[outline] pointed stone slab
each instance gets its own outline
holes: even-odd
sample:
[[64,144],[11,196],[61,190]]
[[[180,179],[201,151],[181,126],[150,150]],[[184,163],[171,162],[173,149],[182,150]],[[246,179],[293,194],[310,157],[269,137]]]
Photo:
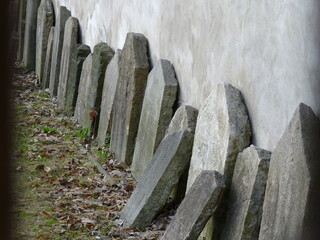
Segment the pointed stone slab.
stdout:
[[[83,128],[87,128],[89,134],[96,134],[99,122],[99,117],[93,116],[95,115],[99,116],[104,78],[107,66],[110,62],[114,55],[113,51],[108,44],[104,43],[98,43],[94,48],[93,53],[89,55],[85,61],[81,75],[79,88],[77,101],[75,111],[75,117],[79,123]],[[97,112],[93,115],[92,112]]]
[[53,44],[52,57],[51,67],[50,74],[50,82],[49,86],[51,98],[57,95],[59,80],[60,72],[61,60],[63,43],[65,26],[66,22],[71,15],[70,11],[65,7],[61,6],[59,10],[59,13],[57,17],[55,28]]
[[117,50],[114,56],[108,66],[106,70],[104,83],[102,97],[100,116],[97,138],[98,145],[102,147],[106,144],[105,143],[107,133],[111,133],[112,118],[113,112],[113,108],[116,90],[119,80],[119,65],[121,54],[121,50]]
[[30,69],[34,69],[35,67],[36,45],[36,40],[37,22],[37,18],[38,8],[40,4],[40,0],[29,0],[28,2],[27,0],[26,16],[25,33],[24,37],[23,58],[23,64],[26,68]]
[[143,229],[148,226],[161,210],[164,206],[173,188],[177,183],[181,175],[185,170],[189,164],[191,153],[194,134],[188,131],[179,131],[168,135],[161,142],[153,158],[141,177],[133,193],[127,203],[125,207],[121,212],[121,218],[124,222],[124,226],[136,227],[140,229]]
[[[218,83],[215,88],[206,101],[199,113],[197,123],[192,157],[190,165],[187,188],[189,188],[202,170],[215,170],[221,173],[225,176],[227,189],[230,185],[236,160],[238,153],[250,145],[250,124],[246,106],[240,91],[228,83]],[[202,236],[211,239],[213,230],[213,224],[211,219]],[[218,211],[219,217],[223,212]],[[223,222],[220,220],[215,223]],[[215,234],[219,234],[218,230]]]
[[317,214],[319,201],[312,202],[314,199],[313,193],[318,195],[319,181],[319,176],[320,150],[319,146],[320,138],[320,122],[313,112],[311,108],[303,104],[300,104],[293,116],[283,135],[272,153],[264,203],[262,219],[259,237],[259,240],[268,240],[272,239],[276,240],[285,239],[316,239],[314,238],[303,238],[301,235],[305,232],[311,230],[313,214]]
[[26,13],[26,9],[27,1],[25,0],[21,0],[19,1],[18,24],[18,43],[17,58],[18,60],[22,60],[23,58],[24,37],[25,33]]
[[226,215],[227,216],[226,221],[222,230],[222,239],[227,240],[258,239],[262,213],[262,209],[267,180],[271,154],[270,152],[251,145],[238,155],[238,156],[230,189],[230,193],[228,197],[228,203]]
[[175,77],[175,73],[172,64],[167,60],[161,59],[153,68],[148,77],[147,85],[144,97],[138,130],[134,152],[132,163],[132,174],[138,180],[151,160],[156,149],[161,141],[165,137],[165,132],[169,125],[173,114],[173,106],[176,100],[178,87],[178,82]]
[[50,76],[51,67],[52,53],[53,43],[54,31],[55,27],[51,27],[51,28],[48,40],[47,47],[46,56],[44,66],[43,75],[41,84],[42,90],[45,90],[47,88],[49,88]]
[[54,11],[53,6],[51,0],[42,0],[38,9],[37,21],[36,46],[36,73],[40,81],[40,84],[43,80],[43,74],[46,55],[49,35],[54,22]]
[[212,215],[220,204],[225,188],[224,178],[221,174],[215,171],[203,170],[195,181],[188,192],[188,193],[180,205],[175,215],[161,239],[162,240],[193,240],[197,239],[204,227],[207,221]]
[[147,78],[149,70],[149,64],[147,52],[147,39],[142,34],[132,33],[128,33],[122,53],[120,65],[120,77],[115,97],[114,112],[112,123],[111,139],[110,148],[118,160],[126,163],[131,164],[135,146],[135,139],[137,134],[141,111],[145,88],[147,83]]

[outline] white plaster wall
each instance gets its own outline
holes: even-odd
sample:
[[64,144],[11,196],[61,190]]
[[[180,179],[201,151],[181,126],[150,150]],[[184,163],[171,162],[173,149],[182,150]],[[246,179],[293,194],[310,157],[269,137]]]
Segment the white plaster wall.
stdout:
[[149,40],[150,52],[153,63],[161,58],[169,59],[174,65],[180,85],[180,93],[181,103],[189,104],[199,109],[217,81],[227,81],[242,91],[248,107],[253,129],[254,143],[261,147],[272,150],[279,139],[299,102],[303,102],[312,107],[319,117],[320,113],[320,10],[320,0],[314,0],[205,0],[62,0],[53,0],[56,8],[60,5],[65,6],[71,10],[73,16],[79,18],[82,34],[82,41],[92,47],[100,41],[105,41],[115,49],[123,46],[127,32],[136,32],[143,33]]

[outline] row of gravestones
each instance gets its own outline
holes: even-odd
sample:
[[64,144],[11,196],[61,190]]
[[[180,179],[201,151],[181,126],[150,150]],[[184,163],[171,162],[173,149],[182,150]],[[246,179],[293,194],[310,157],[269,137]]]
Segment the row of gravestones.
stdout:
[[317,200],[314,189],[318,183],[320,149],[317,145],[320,139],[319,121],[310,108],[303,104],[299,105],[282,137],[271,155],[268,151],[250,145],[251,131],[247,109],[240,91],[226,82],[217,84],[199,112],[191,106],[181,106],[174,112],[178,89],[178,84],[172,64],[166,60],[160,60],[150,71],[147,42],[146,38],[141,34],[131,33],[127,35],[123,49],[115,52],[105,43],[98,43],[90,54],[90,47],[78,43],[79,23],[65,7],[60,7],[58,15],[55,19],[51,0],[29,0],[26,9],[26,15],[23,11],[26,0],[20,0],[19,23],[19,39],[18,58],[22,58],[24,66],[35,69],[44,90],[49,87],[52,98],[57,96],[58,103],[70,116],[74,115],[78,122],[92,134],[96,135],[98,144],[104,146],[107,133],[111,134],[110,150],[115,153],[116,159],[132,165],[132,173],[139,183],[121,213],[125,226],[136,227],[142,229],[150,225],[170,197],[183,199],[173,219],[167,229],[162,239],[216,239],[292,239],[303,234],[312,227],[311,223],[318,212],[313,209]]

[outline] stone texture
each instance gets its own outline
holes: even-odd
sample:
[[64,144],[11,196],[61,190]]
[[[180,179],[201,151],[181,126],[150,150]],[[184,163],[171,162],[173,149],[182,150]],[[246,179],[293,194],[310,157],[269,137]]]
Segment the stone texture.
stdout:
[[50,77],[51,65],[52,56],[53,40],[55,27],[51,27],[50,33],[48,39],[46,55],[44,66],[43,74],[42,79],[41,85],[43,90],[44,90],[47,88],[49,88]]
[[18,41],[17,58],[18,60],[22,60],[23,58],[24,37],[25,33],[26,13],[26,9],[27,1],[25,0],[20,0],[19,3],[18,22]]
[[135,139],[137,134],[141,111],[145,88],[147,83],[147,78],[149,70],[149,64],[147,52],[147,39],[142,34],[132,33],[128,33],[126,39],[122,53],[120,65],[120,76],[115,98],[114,113],[112,123],[111,140],[110,147],[112,151],[117,159],[128,164],[131,164],[135,145]]
[[262,214],[262,209],[267,180],[271,154],[270,152],[251,145],[238,155],[233,176],[228,199],[228,203],[226,215],[227,217],[222,231],[222,235],[221,239],[226,240],[259,239],[258,238]]
[[[96,134],[99,122],[99,111],[101,103],[103,84],[106,70],[107,66],[115,54],[108,44],[104,43],[98,43],[94,48],[93,53],[88,56],[84,63],[83,68],[81,75],[80,81],[77,101],[75,109],[75,117],[79,123],[83,128],[87,128],[89,134]],[[96,115],[97,117],[93,116]]]
[[37,19],[36,43],[36,73],[40,81],[41,83],[43,79],[43,73],[46,55],[49,35],[54,22],[54,11],[53,6],[51,0],[41,0],[40,7],[39,5]]
[[161,59],[153,68],[148,77],[147,85],[143,101],[138,131],[137,135],[132,163],[132,174],[137,180],[141,175],[151,160],[156,149],[165,135],[166,129],[167,129],[173,115],[173,106],[177,98],[178,82],[175,77],[175,73],[172,64],[167,60]]
[[313,194],[317,195],[319,186],[319,176],[320,150],[319,146],[320,138],[320,123],[310,107],[300,104],[273,152],[271,157],[270,166],[263,209],[259,240],[302,239],[319,239],[315,238],[301,237],[309,231],[314,224],[319,222],[313,222],[315,214],[319,214],[318,206],[319,198],[316,202]]
[[150,163],[139,180],[137,186],[131,196],[123,210],[121,212],[121,218],[124,222],[124,226],[136,227],[140,229],[143,229],[151,223],[164,206],[173,188],[177,183],[179,179],[189,164],[191,153],[194,134],[188,131],[179,131],[168,135],[162,140],[153,157]]
[[36,44],[37,19],[37,15],[38,9],[40,2],[40,0],[30,0],[28,1],[27,2],[26,14],[25,33],[24,37],[23,58],[23,64],[26,68],[30,69],[34,69],[35,67]]
[[[199,113],[197,123],[192,157],[190,166],[187,189],[191,186],[195,179],[202,170],[215,170],[221,173],[225,176],[227,189],[230,185],[237,156],[237,154],[250,145],[250,125],[246,107],[242,96],[239,90],[227,83],[218,83],[215,88],[206,101]],[[213,220],[211,220],[201,236],[211,240],[213,231]],[[224,210],[215,212],[215,218],[219,218],[216,224],[222,222],[221,218]],[[221,228],[217,228],[215,239],[219,239],[219,236]]]
[[225,188],[224,178],[221,174],[215,171],[203,170],[196,179],[185,198],[180,205],[174,217],[167,228],[161,240],[195,240],[200,234],[210,216],[215,212],[221,201]]
[[107,133],[111,133],[112,118],[113,112],[113,108],[116,90],[119,80],[119,64],[121,56],[121,50],[117,50],[114,56],[108,66],[107,66],[103,88],[101,107],[99,124],[97,138],[98,145],[102,147],[106,144],[105,143]]
[[70,11],[65,7],[60,7],[56,22],[54,36],[53,44],[52,57],[50,75],[50,82],[49,86],[51,98],[57,95],[58,86],[59,82],[60,71],[62,52],[63,43],[65,26],[66,22],[71,15]]

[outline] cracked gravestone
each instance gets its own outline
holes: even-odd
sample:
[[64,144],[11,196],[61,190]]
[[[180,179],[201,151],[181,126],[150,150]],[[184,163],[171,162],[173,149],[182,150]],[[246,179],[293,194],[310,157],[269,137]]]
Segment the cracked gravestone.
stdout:
[[[217,84],[212,92],[199,112],[195,134],[195,138],[189,172],[187,190],[191,185],[202,170],[216,170],[225,176],[227,190],[230,185],[236,160],[238,153],[250,145],[250,124],[246,106],[240,91],[230,84],[222,82]],[[200,236],[210,240],[214,231],[215,236],[218,240],[221,233],[221,228],[214,228],[213,218],[211,219]],[[215,224],[223,222],[224,212],[222,206],[215,214]]]
[[174,217],[168,226],[161,240],[194,240],[198,238],[206,223],[219,206],[225,189],[224,177],[219,172],[215,171],[203,170],[198,176],[191,187],[186,196],[181,203]]
[[120,65],[120,75],[115,97],[111,136],[110,148],[118,160],[126,163],[131,164],[135,146],[135,139],[137,134],[141,111],[145,88],[147,83],[147,78],[149,70],[149,64],[147,52],[148,52],[147,45],[147,39],[142,34],[134,33],[128,33],[126,39],[123,50],[122,51]]
[[121,56],[121,50],[117,50],[114,56],[107,67],[105,77],[103,88],[101,107],[99,125],[98,129],[97,140],[98,144],[102,147],[105,145],[106,135],[111,132],[111,128],[114,102],[116,89],[118,84],[119,76],[119,64]]
[[148,166],[139,180],[135,189],[120,215],[125,227],[132,227],[141,229],[145,229],[153,220],[165,205],[173,188],[178,182],[179,178],[183,173],[189,164],[191,153],[194,134],[188,131],[178,131],[166,136],[161,142]]
[[19,3],[19,10],[18,15],[19,13],[18,20],[18,38],[19,38],[17,54],[17,59],[22,60],[23,58],[24,37],[25,33],[26,14],[26,9],[27,1],[25,0],[20,0]]
[[167,60],[161,59],[153,68],[148,77],[147,85],[144,96],[140,119],[132,163],[132,174],[137,180],[141,175],[151,160],[157,147],[163,138],[173,115],[173,106],[176,100],[178,87],[178,82],[175,77],[175,73],[172,64]]
[[88,134],[96,134],[99,122],[99,114],[101,102],[103,85],[105,73],[107,67],[114,55],[113,51],[108,44],[101,42],[94,47],[93,51],[84,62],[79,85],[78,94],[74,115],[76,119],[82,127],[88,129]]
[[223,226],[221,239],[227,240],[258,239],[260,225],[262,214],[262,209],[268,173],[271,154],[270,152],[251,145],[238,155],[228,198],[228,203],[226,215],[227,215],[226,222]]
[[49,88],[51,97],[53,97],[57,95],[59,80],[60,72],[61,60],[63,43],[65,26],[66,22],[71,15],[70,11],[65,7],[63,6],[59,8],[59,12],[55,26],[54,37],[53,41],[52,58],[51,62],[50,79]]
[[43,74],[42,79],[41,86],[42,84],[42,89],[44,90],[49,87],[50,75],[51,65],[52,53],[53,41],[54,31],[55,27],[51,27],[50,33],[48,39],[46,55],[44,66]]
[[276,240],[289,239],[316,239],[302,236],[315,229],[312,229],[316,215],[319,214],[317,197],[319,184],[319,171],[320,151],[319,147],[320,137],[320,124],[319,120],[313,112],[311,108],[301,103],[296,110],[291,120],[281,138],[273,151],[271,158],[266,190],[263,208],[262,220],[260,229],[259,240],[267,240],[272,239]]
[[49,35],[54,22],[54,11],[53,6],[51,0],[42,0],[38,9],[37,21],[36,42],[36,65],[35,67],[36,73],[40,81],[40,84],[43,80],[43,73],[46,55]]

